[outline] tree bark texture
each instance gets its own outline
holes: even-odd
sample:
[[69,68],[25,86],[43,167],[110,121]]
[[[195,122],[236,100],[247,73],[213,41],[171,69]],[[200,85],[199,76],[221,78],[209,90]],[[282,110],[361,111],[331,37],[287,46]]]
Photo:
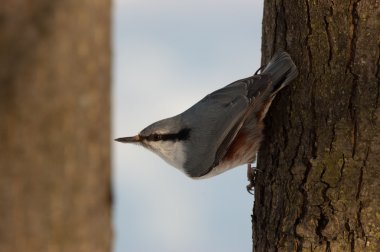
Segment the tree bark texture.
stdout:
[[48,0],[20,1],[12,0],[3,2],[0,7],[0,184],[0,251],[39,251],[92,251],[110,251],[111,243],[110,195],[110,0],[77,1],[73,0],[52,1]]
[[329,1],[325,0],[313,1],[309,0],[301,1],[278,0],[265,2],[262,43],[263,63],[267,62],[271,55],[279,49],[284,49],[290,53],[299,69],[300,75],[290,86],[279,93],[266,119],[265,139],[259,152],[258,167],[262,172],[257,173],[253,219],[253,242],[254,251],[380,251],[380,110],[379,106],[380,76],[380,4],[378,0]]

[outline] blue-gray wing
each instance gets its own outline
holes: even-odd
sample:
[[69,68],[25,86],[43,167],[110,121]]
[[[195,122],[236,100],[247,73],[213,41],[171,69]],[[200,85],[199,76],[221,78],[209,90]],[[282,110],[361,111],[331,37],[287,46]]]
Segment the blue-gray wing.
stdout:
[[[252,87],[247,78],[233,83],[208,95],[196,104],[183,113],[183,125],[191,125],[192,129],[189,140],[190,142],[186,151],[187,155],[187,159],[184,165],[185,171],[192,177],[200,177],[206,174],[217,164],[214,163],[220,159],[218,156],[221,152],[220,146],[228,147],[230,143],[236,135],[237,131],[240,129],[239,125],[251,102],[254,97],[250,95],[259,92],[259,89],[252,93]],[[254,77],[250,77],[249,80],[254,79]]]

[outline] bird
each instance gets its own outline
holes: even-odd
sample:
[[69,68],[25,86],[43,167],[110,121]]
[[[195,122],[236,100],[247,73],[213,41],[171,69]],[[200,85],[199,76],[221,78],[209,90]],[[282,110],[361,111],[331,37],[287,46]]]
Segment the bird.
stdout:
[[183,172],[191,178],[196,179],[207,178],[215,176],[240,165],[248,164],[248,179],[250,183],[247,187],[249,193],[254,185],[254,175],[250,165],[256,160],[256,156],[263,138],[264,120],[270,106],[277,93],[298,76],[298,70],[290,55],[284,51],[279,51],[272,57],[267,65],[259,68],[254,75],[234,82],[209,94],[185,111],[175,116],[155,122],[143,129],[135,136],[118,138],[114,140],[123,143],[131,143],[141,145],[159,156],[171,165]]

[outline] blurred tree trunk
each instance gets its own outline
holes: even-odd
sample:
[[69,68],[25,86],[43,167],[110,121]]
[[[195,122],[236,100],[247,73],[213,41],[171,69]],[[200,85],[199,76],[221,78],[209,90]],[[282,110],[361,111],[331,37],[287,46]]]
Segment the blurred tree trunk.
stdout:
[[379,103],[380,81],[380,8],[378,0],[326,1],[300,1],[279,0],[265,2],[263,26],[263,62],[267,62],[270,56],[277,50],[283,48],[291,54],[300,70],[300,77],[278,95],[266,120],[266,139],[259,153],[258,168],[264,171],[258,173],[253,218],[253,242],[255,251],[380,251],[380,112]]
[[0,5],[0,226],[0,251],[10,251],[15,252],[32,251],[110,251],[111,243],[110,192],[110,0],[79,1],[73,0],[52,1],[48,0],[22,1],[9,0]]

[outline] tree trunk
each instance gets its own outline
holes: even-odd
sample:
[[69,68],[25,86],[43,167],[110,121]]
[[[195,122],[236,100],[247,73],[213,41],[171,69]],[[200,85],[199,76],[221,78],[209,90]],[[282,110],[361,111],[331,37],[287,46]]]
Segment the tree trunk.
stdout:
[[73,0],[53,1],[49,0],[17,1],[4,1],[0,8],[0,170],[0,251],[20,252],[25,251],[69,251],[110,251],[111,235],[110,206],[110,31],[110,0],[79,1]]
[[380,8],[378,0],[346,1],[300,1],[279,0],[265,2],[263,26],[263,62],[267,62],[270,56],[279,49],[285,49],[290,53],[299,69],[300,75],[290,86],[279,93],[266,119],[265,139],[259,152],[258,167],[263,172],[258,172],[256,180],[253,220],[253,235],[254,251],[380,251],[380,112],[379,103],[380,81]]

